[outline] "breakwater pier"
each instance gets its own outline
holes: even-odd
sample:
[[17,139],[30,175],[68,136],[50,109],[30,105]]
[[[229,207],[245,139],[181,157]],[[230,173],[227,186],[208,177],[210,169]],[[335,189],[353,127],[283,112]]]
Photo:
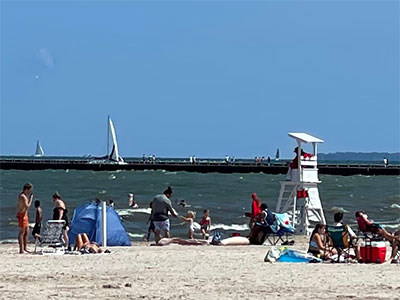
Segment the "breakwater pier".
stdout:
[[[259,163],[244,161],[239,161],[232,163],[227,163],[223,161],[216,161],[208,160],[191,163],[181,160],[157,160],[154,162],[144,162],[140,160],[127,160],[126,164],[122,164],[103,162],[87,159],[66,159],[42,158],[38,159],[34,158],[28,159],[6,158],[0,158],[0,170],[45,170],[49,169],[60,170],[80,170],[103,171],[130,170],[150,170],[181,171],[205,173],[215,172],[220,173],[254,173],[277,174],[286,174],[288,170],[288,162],[284,161],[267,163]],[[327,163],[320,163],[318,166],[319,174],[338,175],[348,176],[353,175],[385,175],[400,176],[400,165],[390,165],[385,167],[383,164],[351,164],[337,163],[333,164]]]

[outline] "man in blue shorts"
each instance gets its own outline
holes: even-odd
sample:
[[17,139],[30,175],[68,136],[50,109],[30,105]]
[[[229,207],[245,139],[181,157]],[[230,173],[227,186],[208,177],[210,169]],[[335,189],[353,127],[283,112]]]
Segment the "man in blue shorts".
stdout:
[[153,218],[155,229],[155,240],[157,244],[161,238],[161,231],[165,232],[164,233],[164,237],[170,238],[170,224],[168,216],[169,211],[172,216],[178,217],[178,213],[173,209],[170,199],[172,195],[172,190],[169,186],[163,193],[154,197],[152,203],[152,210]]

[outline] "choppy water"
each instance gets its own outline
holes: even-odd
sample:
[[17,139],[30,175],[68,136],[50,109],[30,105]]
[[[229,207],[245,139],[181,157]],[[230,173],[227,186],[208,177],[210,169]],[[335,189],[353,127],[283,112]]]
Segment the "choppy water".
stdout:
[[[18,231],[15,217],[17,197],[23,185],[27,182],[33,183],[35,199],[40,199],[45,220],[52,218],[52,195],[56,190],[62,195],[69,210],[69,217],[72,218],[73,209],[97,197],[103,200],[113,199],[117,209],[129,234],[133,239],[141,239],[147,231],[148,206],[153,196],[163,191],[170,184],[174,191],[172,199],[175,209],[182,215],[188,210],[194,210],[197,214],[196,220],[199,221],[205,208],[210,209],[213,228],[219,228],[229,231],[243,231],[248,229],[248,220],[243,213],[250,210],[250,194],[254,192],[274,210],[279,193],[280,186],[279,181],[284,180],[284,175],[250,174],[224,174],[210,173],[206,174],[182,172],[144,171],[131,171],[109,172],[47,170],[43,171],[32,171],[0,170],[0,240],[16,239]],[[327,220],[331,222],[334,209],[346,210],[345,221],[354,223],[354,211],[364,209],[373,220],[385,223],[390,223],[389,227],[398,227],[400,222],[400,177],[396,176],[343,176],[319,175],[322,182],[320,186],[320,194]],[[172,235],[185,237],[187,230],[177,219],[172,218]],[[141,209],[134,211],[128,208],[128,192],[133,192]],[[182,209],[175,202],[185,200],[191,207]],[[33,204],[28,214],[32,223],[34,219],[34,209]]]

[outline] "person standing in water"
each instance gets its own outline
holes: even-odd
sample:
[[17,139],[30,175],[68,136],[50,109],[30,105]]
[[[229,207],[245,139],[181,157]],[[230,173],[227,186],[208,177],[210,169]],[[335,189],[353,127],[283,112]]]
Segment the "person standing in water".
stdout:
[[133,193],[129,193],[128,195],[129,201],[129,207],[133,208],[137,208],[139,207],[137,203],[136,205],[134,198],[134,194]]
[[28,211],[32,203],[33,198],[33,194],[31,192],[33,188],[33,184],[27,183],[23,187],[23,191],[18,195],[17,215],[19,231],[18,235],[19,251],[20,254],[27,253],[31,253],[27,248],[28,237],[29,233],[29,228]]

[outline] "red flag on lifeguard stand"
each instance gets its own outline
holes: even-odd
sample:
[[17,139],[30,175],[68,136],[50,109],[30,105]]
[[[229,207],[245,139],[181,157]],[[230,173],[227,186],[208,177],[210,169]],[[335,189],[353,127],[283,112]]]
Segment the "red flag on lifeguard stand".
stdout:
[[308,191],[304,189],[300,190],[298,190],[297,193],[297,198],[306,198],[310,195],[308,195]]

